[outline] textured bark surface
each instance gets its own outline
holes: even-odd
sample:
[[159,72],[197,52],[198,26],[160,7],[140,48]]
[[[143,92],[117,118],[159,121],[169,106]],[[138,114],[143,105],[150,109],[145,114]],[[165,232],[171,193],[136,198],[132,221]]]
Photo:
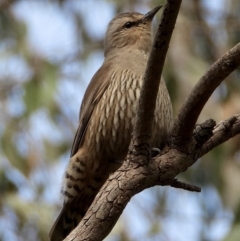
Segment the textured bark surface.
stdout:
[[[65,241],[81,241],[85,240],[92,241],[99,241],[104,239],[112,229],[129,201],[136,194],[147,188],[157,185],[167,185],[192,191],[200,191],[199,188],[176,181],[176,177],[179,173],[187,170],[200,157],[227,140],[240,133],[240,114],[237,114],[229,119],[217,124],[212,120],[208,120],[202,124],[196,126],[197,119],[208,99],[220,83],[233,71],[240,65],[240,44],[238,44],[211,66],[207,72],[198,82],[183,105],[175,121],[173,129],[169,137],[163,150],[158,156],[151,158],[149,138],[151,131],[151,126],[155,104],[153,104],[156,99],[156,90],[159,83],[156,82],[161,74],[170,39],[174,26],[181,2],[180,0],[168,0],[164,6],[163,15],[154,43],[146,72],[145,82],[141,95],[140,106],[134,131],[133,138],[128,155],[123,164],[117,171],[110,176],[97,195],[94,201],[83,219],[76,229],[72,231]],[[154,73],[158,73],[156,77]]]

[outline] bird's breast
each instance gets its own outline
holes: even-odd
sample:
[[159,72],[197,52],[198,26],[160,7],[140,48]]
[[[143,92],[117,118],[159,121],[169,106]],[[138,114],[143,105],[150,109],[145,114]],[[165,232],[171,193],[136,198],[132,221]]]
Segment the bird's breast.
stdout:
[[[84,146],[95,151],[98,159],[113,160],[122,160],[127,153],[130,141],[138,105],[138,101],[140,96],[140,92],[143,80],[143,76],[129,69],[113,71],[109,85],[99,102],[97,103],[89,124],[84,140]],[[156,107],[153,128],[153,135],[152,144],[155,146],[159,146],[165,137],[167,132],[170,127],[172,118],[172,109],[171,104],[164,81],[160,86]]]

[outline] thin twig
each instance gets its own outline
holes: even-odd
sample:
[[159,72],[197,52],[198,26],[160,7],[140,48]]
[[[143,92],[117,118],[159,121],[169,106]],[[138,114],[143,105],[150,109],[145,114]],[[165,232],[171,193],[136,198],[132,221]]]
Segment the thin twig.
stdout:
[[201,187],[200,187],[193,185],[189,184],[179,181],[176,179],[175,178],[170,186],[176,188],[187,190],[193,192],[201,192]]

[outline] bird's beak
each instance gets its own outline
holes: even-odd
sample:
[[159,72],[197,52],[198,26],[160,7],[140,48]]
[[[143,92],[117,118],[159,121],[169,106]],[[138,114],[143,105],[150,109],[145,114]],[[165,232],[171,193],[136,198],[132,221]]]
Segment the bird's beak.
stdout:
[[156,13],[160,10],[158,9],[161,9],[163,5],[159,5],[161,6],[158,6],[153,9],[144,15],[142,19],[143,22],[151,22]]

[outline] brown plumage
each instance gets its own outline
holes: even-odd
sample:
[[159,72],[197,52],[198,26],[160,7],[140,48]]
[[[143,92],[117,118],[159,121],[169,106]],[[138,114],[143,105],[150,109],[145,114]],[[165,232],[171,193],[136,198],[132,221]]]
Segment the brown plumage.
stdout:
[[[125,157],[127,153],[133,127],[145,69],[152,42],[151,33],[151,23],[152,19],[160,7],[156,7],[151,11],[144,15],[134,12],[122,13],[117,15],[110,23],[107,30],[104,49],[105,59],[103,64],[93,77],[86,91],[81,105],[79,125],[74,141],[71,154],[71,158],[64,176],[62,192],[64,196],[64,203],[63,208],[50,233],[50,237],[51,241],[60,241],[76,226],[85,214],[98,191],[112,171],[116,170],[121,162]],[[160,86],[156,105],[152,139],[152,147],[160,147],[163,143],[170,128],[172,123],[172,105],[163,79]]]

